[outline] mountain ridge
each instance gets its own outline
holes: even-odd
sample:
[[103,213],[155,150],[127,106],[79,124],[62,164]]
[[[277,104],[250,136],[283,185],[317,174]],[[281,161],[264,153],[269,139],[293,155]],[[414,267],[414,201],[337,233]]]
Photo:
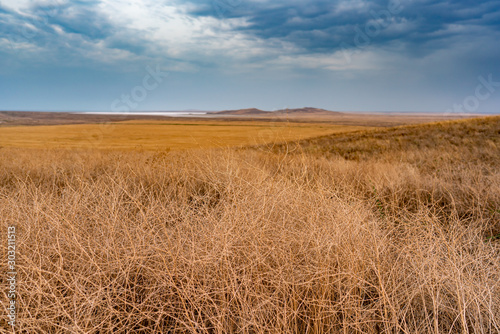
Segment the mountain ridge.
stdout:
[[260,109],[254,108],[241,109],[231,110],[225,110],[211,113],[211,114],[224,115],[260,115],[282,115],[286,114],[297,115],[310,115],[329,114],[327,115],[336,114],[342,114],[341,112],[331,111],[325,109],[309,107],[305,107],[301,108],[288,109],[282,109],[274,111],[265,111]]

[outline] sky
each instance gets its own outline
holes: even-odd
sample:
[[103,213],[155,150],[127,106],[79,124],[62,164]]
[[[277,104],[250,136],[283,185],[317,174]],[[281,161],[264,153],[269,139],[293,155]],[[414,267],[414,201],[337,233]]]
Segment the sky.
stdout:
[[403,111],[461,113],[500,113],[500,1],[368,0],[130,0],[0,0],[0,110],[85,111],[113,111],[220,110],[256,107],[265,110],[306,107],[315,107],[339,111]]

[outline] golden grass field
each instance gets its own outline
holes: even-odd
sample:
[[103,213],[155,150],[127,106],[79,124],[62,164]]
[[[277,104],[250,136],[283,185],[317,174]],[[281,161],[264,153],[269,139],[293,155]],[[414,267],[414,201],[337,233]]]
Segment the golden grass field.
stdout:
[[[7,253],[6,233],[8,226],[17,226],[17,333],[500,333],[500,116],[476,119],[336,133],[335,127],[296,133],[275,144],[266,141],[263,145],[227,134],[238,148],[210,148],[186,150],[130,150],[140,138],[118,126],[103,147],[128,149],[99,150],[88,147],[68,149],[74,144],[65,141],[51,142],[51,148],[27,149],[30,132],[53,138],[80,138],[71,131],[50,133],[49,128],[4,128],[0,146],[0,247],[3,260]],[[10,330],[3,315],[0,319],[0,332]],[[3,309],[8,304],[5,288],[0,294]],[[256,129],[243,126],[237,129],[255,134]],[[7,272],[6,261],[1,261],[0,272]],[[214,133],[207,129],[208,142],[212,141]],[[183,127],[179,133],[197,135]],[[122,135],[135,142],[119,142]],[[152,130],[140,135],[154,138]],[[16,140],[15,131],[25,131]]]
[[20,126],[0,128],[0,145],[6,147],[43,148],[86,148],[115,149],[144,149],[149,150],[226,147],[268,143],[302,139],[322,135],[366,129],[366,127],[313,123],[272,122],[246,121],[234,122],[220,121],[185,121],[181,122],[163,121],[134,121],[94,124],[60,125],[42,126]]

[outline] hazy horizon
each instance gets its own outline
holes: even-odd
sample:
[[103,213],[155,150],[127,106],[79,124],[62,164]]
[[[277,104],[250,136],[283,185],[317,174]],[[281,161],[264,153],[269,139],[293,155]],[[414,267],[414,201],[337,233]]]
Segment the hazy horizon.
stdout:
[[[222,111],[249,109],[253,107],[245,107],[245,108],[206,110],[191,109],[179,110],[136,110],[119,112],[121,111],[101,110],[11,110],[0,110],[0,112],[25,112],[70,113],[92,114],[125,115],[136,115],[159,114],[182,114],[186,115],[193,114],[199,114],[214,113]],[[439,115],[437,114],[454,115],[454,112],[440,111],[389,111],[375,110],[371,111],[357,110],[331,110],[325,109],[329,111],[351,114],[432,114]],[[500,109],[499,111],[462,113],[460,115],[464,116],[469,115],[500,115]],[[261,110],[271,113],[275,111],[282,110],[277,108],[276,110]],[[309,108],[305,106],[304,107],[290,108],[285,108],[290,110],[294,109]]]

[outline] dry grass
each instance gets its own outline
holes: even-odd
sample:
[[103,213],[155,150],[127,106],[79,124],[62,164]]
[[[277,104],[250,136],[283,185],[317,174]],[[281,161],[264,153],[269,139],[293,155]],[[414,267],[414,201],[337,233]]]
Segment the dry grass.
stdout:
[[119,149],[142,149],[153,150],[225,147],[268,143],[301,139],[340,132],[346,132],[364,129],[364,127],[327,124],[277,122],[227,121],[146,121],[134,120],[114,123],[66,125],[0,127],[0,146],[9,147],[34,148],[78,148]]
[[414,125],[399,126],[390,128],[370,129],[319,137],[281,145],[273,145],[272,149],[276,152],[292,151],[299,147],[301,152],[339,155],[349,160],[369,159],[385,153],[396,153],[395,156],[405,152],[419,150],[437,150],[442,154],[444,150],[448,153],[457,152],[461,155],[466,152],[474,154],[479,150],[497,149],[500,144],[500,116],[494,116],[481,118]]
[[[315,141],[273,153],[264,148],[249,150],[216,150],[172,152],[30,150],[10,148],[0,150],[0,210],[2,232],[10,225],[18,226],[19,332],[34,333],[471,333],[496,333],[500,332],[500,244],[495,237],[500,231],[500,171],[498,138],[488,135],[499,130],[498,119],[485,120],[417,128],[409,127],[404,131],[417,134],[428,129],[443,135],[436,147],[410,143],[394,149],[391,143],[397,136],[374,139],[373,143],[387,142],[389,149],[363,149],[370,138],[342,142],[349,152],[357,147],[361,152],[357,157],[319,147]],[[469,146],[452,144],[466,140],[456,124],[479,130]],[[340,138],[336,136],[321,139],[326,147]],[[1,236],[2,259],[6,254],[5,232]],[[2,306],[8,300],[2,290]],[[6,272],[4,260],[0,271]]]

